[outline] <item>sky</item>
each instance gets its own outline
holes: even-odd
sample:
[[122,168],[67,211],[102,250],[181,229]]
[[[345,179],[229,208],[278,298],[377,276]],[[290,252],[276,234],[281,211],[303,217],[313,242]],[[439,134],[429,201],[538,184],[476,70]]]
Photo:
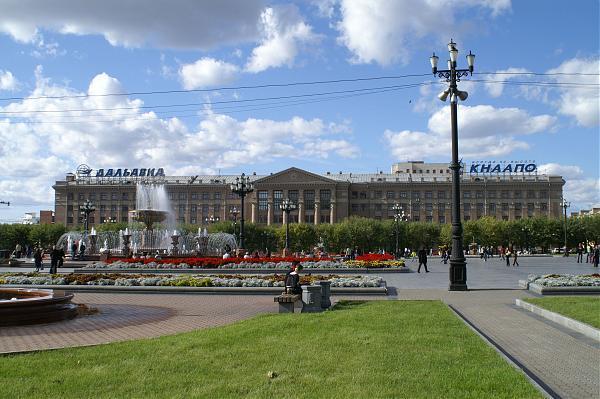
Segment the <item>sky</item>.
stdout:
[[571,2],[511,0],[320,0],[295,2],[252,0],[191,0],[149,1],[136,0],[70,1],[0,0],[0,201],[10,201],[10,207],[0,203],[0,222],[18,221],[24,213],[55,208],[52,184],[82,164],[97,168],[163,167],[167,175],[270,173],[294,166],[318,173],[390,171],[392,163],[413,160],[449,163],[451,156],[449,107],[436,97],[448,84],[431,74],[429,58],[434,51],[440,58],[440,68],[446,68],[448,40],[453,39],[459,50],[458,68],[467,68],[465,54],[475,53],[475,74],[460,80],[459,87],[470,95],[458,108],[459,153],[464,162],[534,160],[540,171],[565,177],[564,195],[574,210],[600,206],[600,106],[599,1],[581,0]]

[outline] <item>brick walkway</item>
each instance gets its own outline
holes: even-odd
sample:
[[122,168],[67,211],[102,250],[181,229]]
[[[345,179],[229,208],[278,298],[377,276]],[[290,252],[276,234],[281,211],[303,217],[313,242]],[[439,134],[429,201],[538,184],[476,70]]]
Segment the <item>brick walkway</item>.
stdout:
[[99,313],[80,317],[64,322],[38,325],[0,328],[0,353],[6,353],[101,344],[118,341],[154,337],[227,324],[248,318],[260,313],[277,312],[277,307],[271,296],[225,295],[114,294],[99,294],[77,293],[74,301],[99,309]]

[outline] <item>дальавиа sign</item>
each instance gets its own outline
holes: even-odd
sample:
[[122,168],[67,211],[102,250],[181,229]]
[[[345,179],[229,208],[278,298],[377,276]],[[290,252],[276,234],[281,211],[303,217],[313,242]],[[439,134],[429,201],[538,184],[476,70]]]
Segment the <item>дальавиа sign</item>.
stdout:
[[470,164],[469,173],[472,174],[488,173],[492,174],[497,173],[497,174],[504,173],[531,173],[537,170],[536,164],[530,161],[512,162],[474,162]]
[[120,169],[122,168],[114,169],[110,168],[108,169],[98,169],[96,172],[95,177],[152,177],[165,176],[163,168],[146,168]]

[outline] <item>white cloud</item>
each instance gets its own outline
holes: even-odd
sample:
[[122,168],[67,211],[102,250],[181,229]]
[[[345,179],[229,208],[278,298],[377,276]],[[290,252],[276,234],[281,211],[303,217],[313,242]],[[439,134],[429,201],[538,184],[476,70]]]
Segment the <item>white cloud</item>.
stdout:
[[504,82],[514,78],[518,78],[520,76],[516,73],[525,73],[530,72],[526,69],[522,68],[515,68],[511,67],[511,68],[496,71],[496,74],[486,76],[485,79],[494,82],[486,82],[485,86],[490,96],[495,97],[500,97],[502,94],[505,86]]
[[563,165],[556,163],[550,163],[546,164],[538,165],[538,171],[543,174],[563,176],[566,179],[580,179],[583,174],[583,170],[579,166],[569,165]]
[[40,29],[55,31],[65,34],[74,34],[78,35],[97,34],[103,35],[107,41],[116,46],[137,47],[147,45],[165,48],[181,48],[208,49],[219,45],[253,41],[259,38],[256,23],[264,6],[264,0],[222,0],[218,1],[204,0],[178,0],[174,2],[134,0],[110,0],[85,2],[85,6],[74,6],[71,0],[38,1],[34,0],[4,0],[0,17],[0,31],[9,34],[17,41],[33,43]]
[[6,71],[0,70],[0,90],[13,91],[17,90],[19,86],[19,82],[18,81],[10,71]]
[[179,75],[185,89],[194,89],[227,84],[235,80],[240,69],[235,65],[222,61],[206,57],[198,60],[195,63],[183,65],[179,71]]
[[548,73],[579,73],[584,75],[559,76],[552,78],[558,82],[568,82],[580,84],[595,84],[596,86],[590,87],[562,87],[557,89],[560,94],[560,98],[554,101],[560,113],[574,117],[579,125],[587,127],[592,127],[600,125],[600,91],[597,85],[600,83],[600,78],[597,73],[600,69],[600,59],[597,58],[593,59],[575,58],[566,61],[556,68],[549,70]]
[[[431,35],[438,37],[439,32],[461,32],[461,22],[455,20],[455,14],[462,9],[476,7],[482,8],[490,11],[492,16],[496,16],[510,9],[510,0],[463,0],[459,1],[445,0],[432,1],[428,0],[340,0],[341,19],[337,23],[337,28],[340,33],[339,42],[348,48],[353,55],[351,61],[355,63],[370,63],[374,62],[385,65],[397,62],[407,64],[413,46],[417,45],[420,39]],[[445,36],[443,40],[449,39]]]
[[268,8],[263,11],[261,15],[261,26],[262,38],[259,46],[255,47],[246,64],[246,71],[254,73],[260,72],[269,68],[278,67],[285,65],[292,66],[299,50],[299,47],[307,43],[313,42],[319,38],[313,33],[312,27],[304,22],[295,6],[278,6]]
[[588,209],[600,207],[600,179],[596,178],[582,178],[580,179],[567,179],[563,190],[565,198],[570,202],[574,208],[583,209]]
[[[177,118],[159,117],[153,112],[139,108],[144,105],[143,100],[121,96],[104,96],[72,97],[86,94],[54,83],[42,75],[42,67],[36,69],[36,86],[29,97],[50,96],[69,96],[62,98],[48,98],[14,102],[0,108],[0,141],[6,144],[0,147],[0,189],[6,201],[18,200],[22,203],[41,203],[49,205],[53,202],[52,184],[82,162],[94,167],[134,167],[138,165],[164,167],[168,174],[183,173],[188,174],[211,173],[220,168],[232,168],[244,165],[260,164],[282,158],[299,159],[352,158],[359,153],[358,147],[350,141],[350,128],[345,121],[340,124],[321,120],[296,117],[286,120],[255,119],[239,120],[229,116],[208,111],[195,128],[189,128]],[[125,93],[119,80],[102,72],[91,80],[87,94]],[[44,112],[58,110],[80,110],[60,113]],[[85,113],[84,109],[96,109]]]
[[[552,129],[555,123],[555,118],[548,115],[531,116],[525,111],[515,108],[497,108],[482,105],[473,107],[465,106],[460,106],[458,116],[458,130],[460,141],[459,145],[461,157],[471,158],[496,157],[507,155],[516,150],[522,150],[530,148],[528,143],[517,139],[517,136],[542,132]],[[428,125],[429,132],[412,131],[406,130],[397,132],[387,129],[382,136],[395,157],[400,160],[413,159],[416,152],[425,158],[436,158],[449,156],[451,149],[450,122],[450,115],[449,106],[440,109],[429,118]]]

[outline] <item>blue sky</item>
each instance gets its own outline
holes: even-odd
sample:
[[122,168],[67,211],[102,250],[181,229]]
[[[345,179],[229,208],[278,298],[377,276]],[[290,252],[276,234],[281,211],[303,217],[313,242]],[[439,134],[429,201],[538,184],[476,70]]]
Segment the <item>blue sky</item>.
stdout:
[[[418,159],[435,162],[450,161],[449,110],[436,96],[445,85],[430,74],[429,57],[434,50],[444,68],[450,37],[459,45],[459,67],[466,68],[465,56],[470,50],[476,55],[475,74],[458,85],[470,95],[459,107],[460,154],[466,160],[535,160],[541,170],[566,177],[565,195],[575,209],[599,206],[599,6],[597,1],[551,2],[496,0],[354,0],[333,0],[290,2],[253,0],[241,1],[122,1],[84,2],[84,7],[73,7],[70,1],[4,0],[0,23],[0,141],[0,200],[12,202],[10,208],[0,205],[0,222],[19,219],[23,212],[54,208],[52,183],[83,162],[93,167],[164,167],[167,174],[240,173],[268,173],[295,166],[319,173],[328,171],[363,172],[388,171],[394,162]],[[262,85],[384,77],[376,80],[247,89],[240,87]],[[130,94],[173,90],[188,90],[170,94]]]

